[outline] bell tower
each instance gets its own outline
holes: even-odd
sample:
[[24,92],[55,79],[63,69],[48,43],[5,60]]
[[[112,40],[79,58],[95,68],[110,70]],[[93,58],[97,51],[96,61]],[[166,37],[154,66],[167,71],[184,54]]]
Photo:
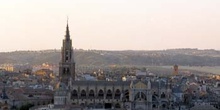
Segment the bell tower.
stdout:
[[66,33],[61,50],[61,57],[62,55],[61,62],[59,64],[59,73],[60,81],[66,84],[67,86],[68,84],[68,82],[71,77],[73,81],[74,79],[75,81],[75,67],[74,54],[72,44],[72,40],[70,38],[69,28],[68,24],[68,20],[67,19]]

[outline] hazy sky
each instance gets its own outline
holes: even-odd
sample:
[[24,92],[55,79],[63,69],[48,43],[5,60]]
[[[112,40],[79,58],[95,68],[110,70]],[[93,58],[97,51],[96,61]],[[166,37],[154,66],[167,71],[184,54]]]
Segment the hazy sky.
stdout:
[[70,32],[74,48],[91,49],[118,50],[146,50],[180,48],[220,49],[220,0],[0,0],[0,51],[30,50],[53,49],[60,49],[65,33],[67,15],[69,18],[69,22]]

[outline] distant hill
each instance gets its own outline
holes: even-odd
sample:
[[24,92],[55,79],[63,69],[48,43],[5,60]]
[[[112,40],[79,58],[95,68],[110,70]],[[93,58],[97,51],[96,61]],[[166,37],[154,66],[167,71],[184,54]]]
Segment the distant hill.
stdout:
[[[177,64],[181,65],[198,66],[220,66],[220,51],[214,50],[208,50],[188,49],[172,49],[168,50],[148,51],[137,51],[131,50],[121,51],[117,51],[95,50],[74,50],[75,60],[78,66],[79,65],[85,65],[87,66],[92,65],[96,66],[117,65],[130,65],[132,66],[137,65],[141,66],[146,65],[170,65]],[[41,64],[47,62],[50,64],[54,64],[57,65],[61,59],[61,55],[60,50],[45,50],[43,51],[24,51],[4,52],[0,52],[0,64],[7,63],[20,64],[24,64],[28,63],[33,65],[37,64]]]

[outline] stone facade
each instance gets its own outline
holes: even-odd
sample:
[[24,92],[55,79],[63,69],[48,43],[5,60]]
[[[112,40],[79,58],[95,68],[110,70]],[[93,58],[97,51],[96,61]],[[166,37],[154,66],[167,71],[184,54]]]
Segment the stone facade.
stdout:
[[55,94],[54,100],[56,100],[54,104],[63,105],[61,104],[74,105],[79,105],[85,108],[96,109],[119,109],[126,108],[132,110],[144,110],[149,109],[147,110],[152,110],[160,108],[164,108],[165,109],[171,106],[170,100],[171,98],[171,92],[167,82],[160,80],[153,81],[151,80],[146,81],[142,80],[137,80],[135,81],[72,81],[71,86],[68,87],[63,84],[60,84],[60,87]]
[[170,103],[169,103],[171,91],[169,87],[170,87],[168,81],[157,79],[158,80],[148,79],[140,79],[133,81],[75,81],[75,64],[73,58],[72,42],[71,42],[69,34],[69,29],[67,24],[66,36],[63,42],[62,53],[62,59],[60,65],[60,74],[59,72],[61,82],[57,85],[57,88],[54,97],[54,105],[79,105],[84,108],[95,109],[116,109],[120,110],[125,108],[128,110],[157,110],[161,108],[166,108],[170,107]]

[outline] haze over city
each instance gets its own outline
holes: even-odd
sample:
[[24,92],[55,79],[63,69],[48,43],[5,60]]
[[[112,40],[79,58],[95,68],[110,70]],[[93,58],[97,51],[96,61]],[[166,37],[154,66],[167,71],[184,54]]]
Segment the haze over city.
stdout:
[[0,1],[0,37],[1,41],[0,46],[0,51],[33,50],[60,49],[62,43],[61,41],[64,37],[66,24],[68,15],[69,21],[70,33],[73,43],[74,48],[87,49],[110,50],[156,50],[178,48],[188,48],[211,49],[215,49],[220,50],[220,44],[218,43],[220,40],[220,11],[220,0],[165,0],[102,0],[68,0],[64,1],[58,0],[33,0],[31,1],[25,0],[14,1],[12,1]]
[[220,0],[9,0],[0,0],[0,106],[0,110],[220,110],[220,30]]

